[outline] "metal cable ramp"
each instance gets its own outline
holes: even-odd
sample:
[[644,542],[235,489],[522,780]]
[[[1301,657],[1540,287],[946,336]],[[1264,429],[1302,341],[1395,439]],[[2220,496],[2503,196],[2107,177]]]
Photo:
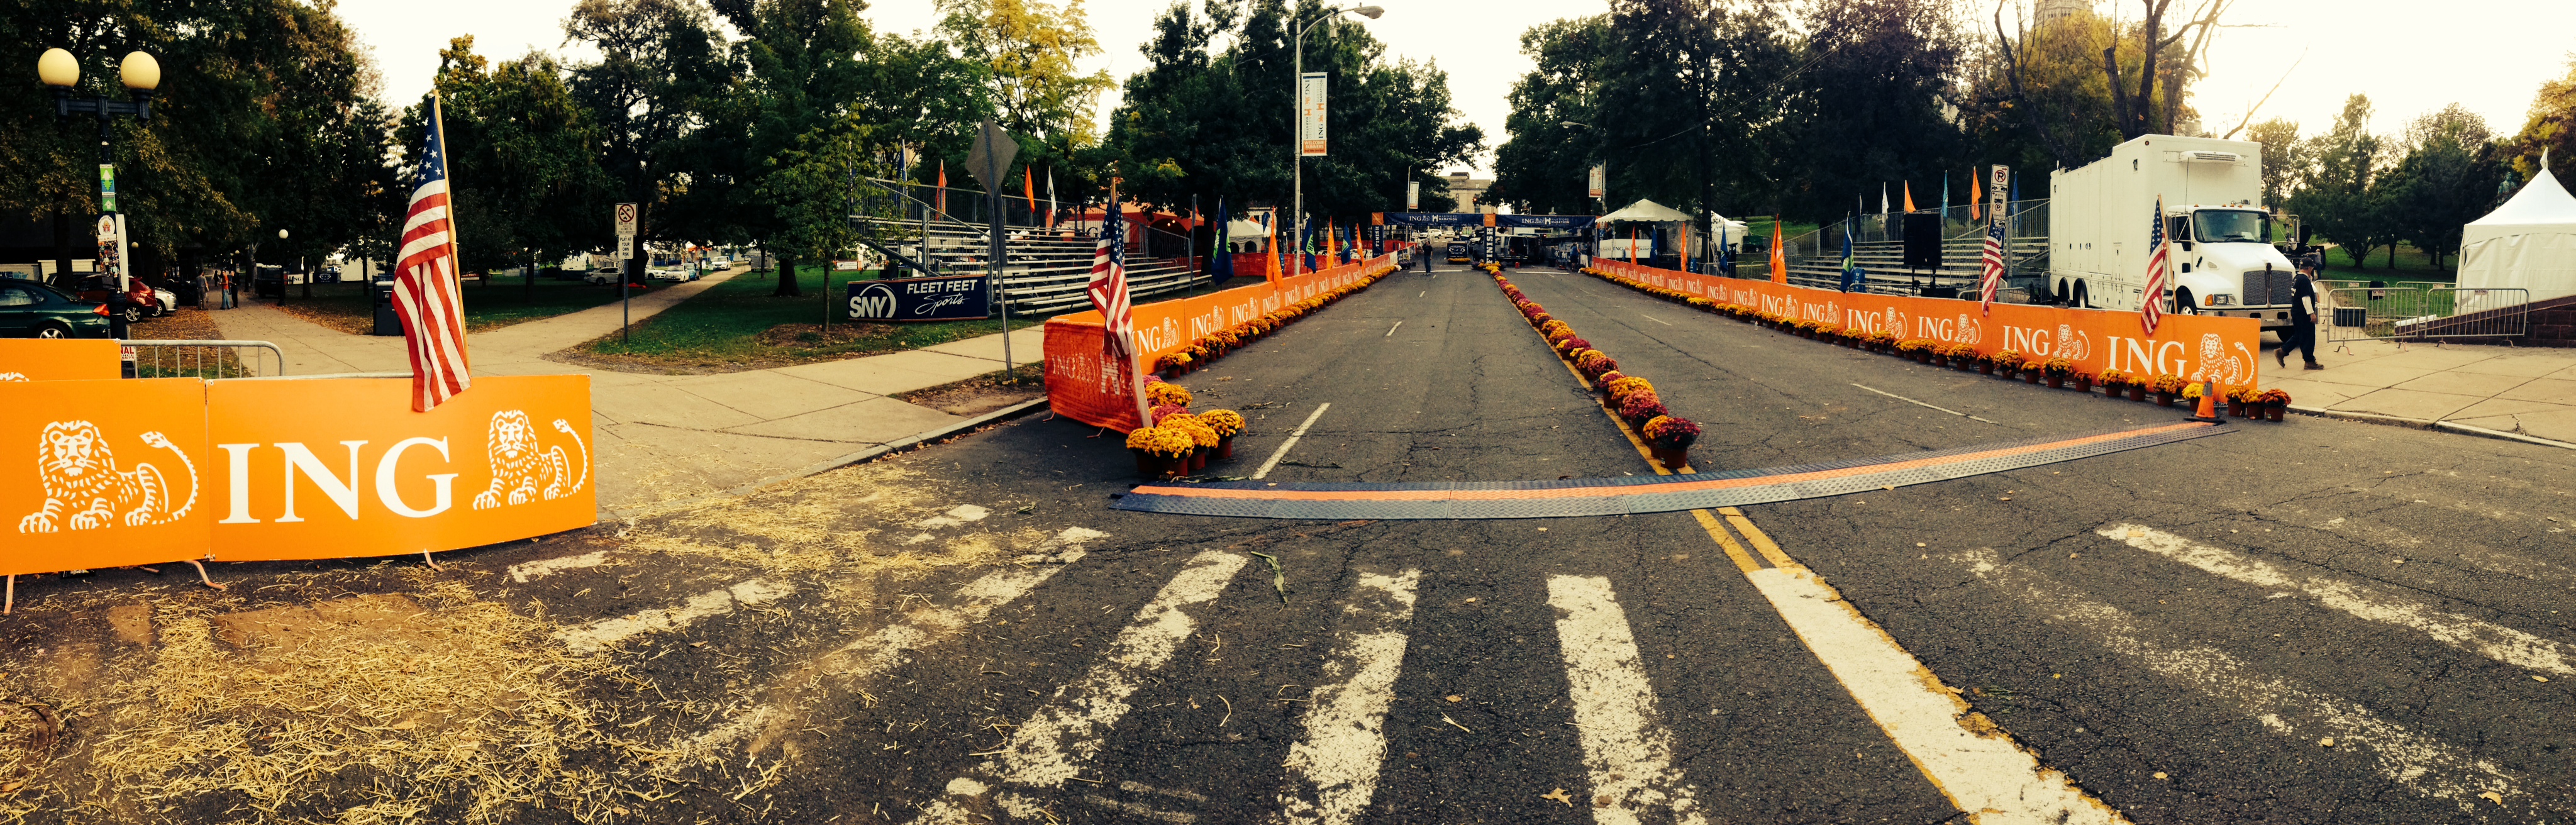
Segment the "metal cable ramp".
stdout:
[[1114,509],[1171,514],[1312,520],[1549,518],[1669,512],[1807,499],[1936,482],[2080,459],[2227,433],[2233,429],[2224,424],[2197,421],[2068,437],[2062,436],[1797,466],[1658,476],[1510,482],[1332,483],[1274,483],[1251,481],[1146,484],[1136,487],[1112,505]]

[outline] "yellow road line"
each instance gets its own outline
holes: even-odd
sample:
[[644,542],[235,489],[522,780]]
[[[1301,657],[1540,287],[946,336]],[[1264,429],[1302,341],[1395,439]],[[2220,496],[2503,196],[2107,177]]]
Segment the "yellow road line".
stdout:
[[1798,562],[1786,555],[1776,543],[1735,507],[1726,507],[1719,510],[1758,551],[1776,567],[1803,567]]

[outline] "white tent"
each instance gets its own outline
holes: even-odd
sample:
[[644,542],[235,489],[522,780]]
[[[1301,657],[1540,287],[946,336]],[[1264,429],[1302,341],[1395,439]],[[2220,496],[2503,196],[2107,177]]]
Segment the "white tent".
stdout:
[[[1628,206],[1597,218],[1596,224],[1605,228],[1614,223],[1648,223],[1698,226],[1697,217],[1660,204],[1648,199],[1641,199]],[[1649,254],[1649,242],[1643,238],[1635,240],[1605,237],[1601,242],[1601,254],[1608,257],[1625,257],[1631,253],[1630,246],[1635,246],[1633,252],[1638,255]],[[1746,236],[1749,227],[1743,222],[1716,215],[1713,219],[1723,226],[1725,241],[1731,246],[1740,244]],[[1716,242],[1715,238],[1693,237],[1692,247],[1703,250]]]
[[[2542,172],[2501,207],[2464,227],[2458,283],[2459,289],[2527,289],[2530,302],[2576,294],[2576,199],[2547,171],[2544,153]],[[2489,301],[2478,309],[2494,308],[2513,301]]]

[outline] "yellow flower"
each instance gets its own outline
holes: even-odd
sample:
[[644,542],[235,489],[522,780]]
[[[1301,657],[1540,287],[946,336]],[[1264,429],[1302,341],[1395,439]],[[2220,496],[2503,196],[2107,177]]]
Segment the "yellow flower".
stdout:
[[1216,431],[1220,437],[1237,435],[1246,425],[1245,419],[1238,413],[1231,410],[1218,409],[1196,414],[1197,419]]
[[1168,404],[1186,407],[1194,400],[1192,394],[1185,388],[1175,384],[1157,382],[1146,385],[1147,400],[1156,406]]

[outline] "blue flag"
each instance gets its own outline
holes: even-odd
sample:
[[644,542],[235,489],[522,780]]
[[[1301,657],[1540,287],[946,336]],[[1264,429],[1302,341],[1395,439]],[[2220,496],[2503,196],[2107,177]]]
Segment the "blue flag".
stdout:
[[1857,226],[1857,218],[1854,217],[1843,234],[1842,277],[1841,289],[1845,292],[1859,291],[1864,278],[1864,271],[1855,265],[1851,241],[1851,233],[1849,227]]

